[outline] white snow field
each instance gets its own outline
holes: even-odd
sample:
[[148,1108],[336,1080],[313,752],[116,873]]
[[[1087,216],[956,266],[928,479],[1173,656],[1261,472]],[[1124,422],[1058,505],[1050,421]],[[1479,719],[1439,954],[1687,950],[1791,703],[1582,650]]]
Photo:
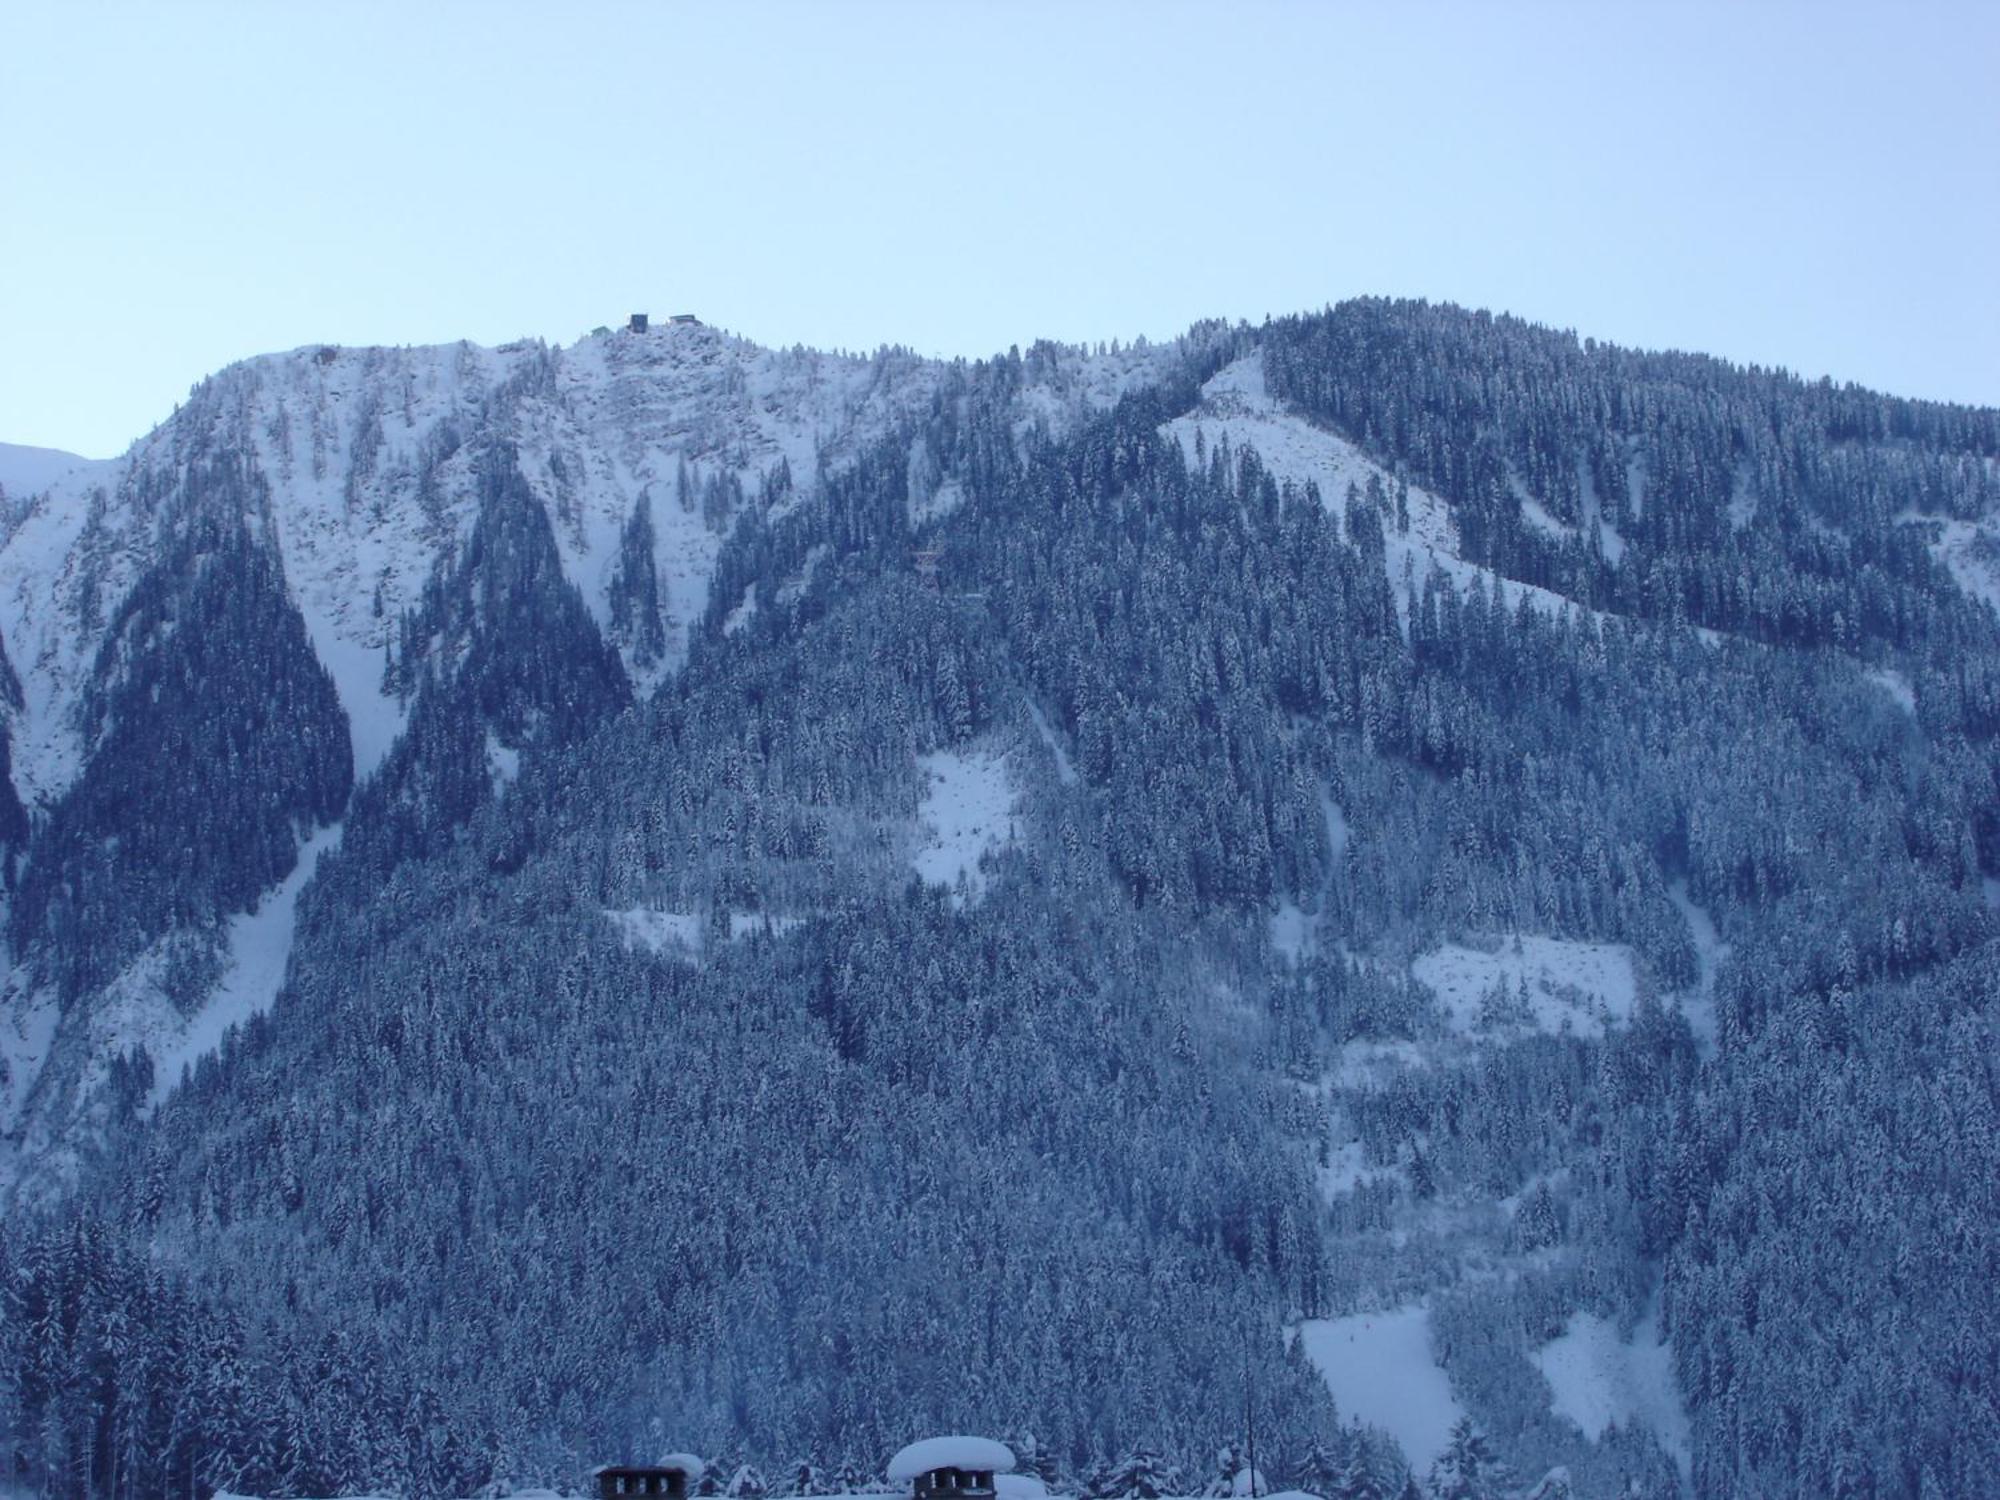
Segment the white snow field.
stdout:
[[1905,522],[1935,524],[1940,535],[1928,545],[1931,553],[1946,569],[1965,594],[2000,613],[2000,538],[1991,524],[1909,512],[1899,518]]
[[919,758],[926,789],[918,813],[923,839],[910,861],[925,883],[952,887],[956,901],[960,882],[975,900],[987,878],[979,863],[985,855],[1013,840],[1012,815],[1017,801],[1005,751],[939,751]]
[[[1261,351],[1252,351],[1220,371],[1202,387],[1203,400],[1196,410],[1164,425],[1161,431],[1177,440],[1190,467],[1225,441],[1234,453],[1253,448],[1268,472],[1281,483],[1316,484],[1322,504],[1337,516],[1343,513],[1350,485],[1365,493],[1372,475],[1394,494],[1394,478],[1348,440],[1322,427],[1268,394]],[[1393,520],[1386,527],[1385,567],[1407,630],[1405,578],[1420,590],[1434,567],[1441,569],[1463,593],[1477,579],[1512,609],[1525,599],[1531,607],[1556,612],[1584,607],[1544,588],[1507,579],[1460,556],[1457,529],[1448,504],[1414,484],[1407,489],[1408,532],[1400,532]]]
[[1395,1439],[1418,1474],[1426,1474],[1447,1445],[1451,1426],[1464,1414],[1431,1350],[1428,1309],[1417,1303],[1387,1312],[1360,1313],[1334,1319],[1302,1321],[1296,1330],[1306,1355],[1325,1380],[1342,1417],[1384,1429]]
[[[604,909],[603,913],[619,930],[627,944],[642,947],[650,951],[696,964],[707,949],[709,935],[702,914],[639,907],[626,909]],[[781,936],[801,925],[805,918],[797,915],[744,911],[728,912],[728,940],[732,942],[759,935]]]
[[81,467],[97,462],[63,450],[0,442],[0,487],[11,500],[21,500],[46,488],[57,480]]
[[699,914],[666,911],[646,908],[633,908],[620,910],[605,909],[604,915],[618,927],[628,944],[643,947],[651,951],[694,959],[700,954],[702,946],[702,922]]
[[152,1102],[156,1106],[201,1057],[217,1050],[230,1027],[243,1025],[272,1006],[282,985],[296,927],[298,898],[325,853],[339,846],[343,825],[335,824],[318,832],[302,846],[298,861],[290,875],[261,899],[256,911],[232,917],[228,925],[228,959],[224,977],[206,1003],[176,1035],[163,1036],[148,1044],[156,1062]]
[[1584,1311],[1573,1314],[1564,1334],[1535,1351],[1533,1359],[1551,1387],[1553,1411],[1575,1423],[1588,1436],[1596,1441],[1612,1423],[1644,1425],[1656,1436],[1687,1477],[1690,1468],[1689,1421],[1675,1384],[1671,1344],[1660,1337],[1656,1305],[1627,1339],[1621,1339],[1613,1323]]
[[1690,898],[1684,881],[1677,881],[1670,887],[1669,896],[1687,923],[1695,949],[1697,965],[1697,984],[1695,990],[1681,996],[1681,1007],[1704,1058],[1713,1059],[1718,1045],[1718,1023],[1714,994],[1716,979],[1720,965],[1730,954],[1730,946],[1722,941],[1710,914]]
[[1521,934],[1503,937],[1492,952],[1451,943],[1420,955],[1411,965],[1411,976],[1435,995],[1454,1028],[1464,1034],[1480,1030],[1487,999],[1501,983],[1514,995],[1525,983],[1527,994],[1526,1024],[1554,1035],[1568,1030],[1580,1035],[1601,1036],[1609,1024],[1630,1019],[1637,993],[1631,950],[1622,945],[1584,942]]
[[1887,667],[1870,669],[1863,674],[1865,679],[1883,690],[1902,711],[1915,718],[1917,710],[1915,691],[1907,675],[1897,670]]

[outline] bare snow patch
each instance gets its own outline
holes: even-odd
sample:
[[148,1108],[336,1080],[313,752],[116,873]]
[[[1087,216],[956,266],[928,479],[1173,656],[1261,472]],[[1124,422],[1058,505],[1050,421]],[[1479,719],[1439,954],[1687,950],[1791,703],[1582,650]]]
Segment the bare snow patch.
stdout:
[[725,617],[722,626],[723,635],[735,635],[744,629],[755,619],[758,609],[757,584],[753,581],[746,586],[739,603],[732,608]]
[[519,775],[521,755],[519,750],[503,743],[489,727],[486,738],[486,754],[490,778],[497,789],[511,784]]
[[1367,1090],[1386,1088],[1402,1071],[1428,1066],[1429,1056],[1417,1042],[1406,1040],[1364,1040],[1351,1041],[1343,1045],[1331,1082],[1341,1088]]
[[1588,1436],[1597,1441],[1613,1423],[1630,1426],[1635,1421],[1647,1427],[1674,1458],[1684,1477],[1690,1472],[1689,1422],[1675,1383],[1671,1344],[1661,1336],[1656,1305],[1627,1339],[1621,1339],[1612,1323],[1594,1314],[1579,1312],[1572,1316],[1564,1334],[1533,1352],[1532,1358],[1550,1385],[1553,1411],[1575,1423]]
[[734,941],[760,934],[772,936],[781,936],[800,926],[805,918],[760,911],[734,911],[729,914],[730,939]]
[[[1316,485],[1322,504],[1335,515],[1343,515],[1350,487],[1366,496],[1371,478],[1392,498],[1397,494],[1398,480],[1346,439],[1311,422],[1267,394],[1261,351],[1253,351],[1221,371],[1202,387],[1203,400],[1195,410],[1164,425],[1161,431],[1179,444],[1191,468],[1225,442],[1234,452],[1252,448],[1276,481]],[[1386,571],[1407,630],[1405,578],[1420,589],[1434,567],[1442,570],[1462,593],[1477,579],[1511,609],[1525,599],[1532,607],[1552,612],[1583,607],[1547,589],[1511,580],[1460,557],[1456,524],[1447,502],[1412,484],[1402,491],[1407,528],[1393,512],[1384,519]]]
[[1452,943],[1419,956],[1411,965],[1411,977],[1434,993],[1455,1029],[1465,1033],[1498,1025],[1531,1026],[1549,1033],[1568,1031],[1600,1037],[1611,1022],[1629,1019],[1636,1002],[1636,982],[1630,950],[1622,945],[1583,942],[1530,935],[1513,935],[1489,952]]
[[1916,700],[1913,686],[1906,675],[1897,670],[1885,667],[1869,670],[1864,674],[1867,680],[1887,693],[1894,702],[1906,713],[1914,717],[1916,713]]
[[957,477],[948,477],[939,482],[927,497],[921,497],[913,490],[908,501],[908,512],[911,525],[916,526],[947,516],[964,506],[967,496]]
[[927,786],[918,812],[925,838],[911,860],[920,876],[927,884],[957,887],[961,879],[975,896],[985,884],[981,859],[1012,839],[1011,815],[1016,802],[1005,754],[991,751],[938,751],[920,758],[919,765]]
[[[603,914],[616,927],[628,945],[641,947],[653,952],[698,963],[714,930],[702,914],[639,907],[623,909],[604,909]],[[726,914],[728,938],[732,942],[758,935],[781,936],[803,924],[805,917],[758,911],[731,911]]]
[[1316,936],[1317,918],[1305,913],[1296,902],[1285,898],[1268,920],[1269,936],[1273,949],[1288,962],[1295,965],[1302,961]]
[[1707,912],[1693,901],[1684,882],[1676,881],[1669,889],[1669,897],[1688,925],[1697,960],[1697,986],[1692,994],[1683,996],[1682,1007],[1703,1058],[1714,1058],[1718,1045],[1718,1026],[1714,990],[1719,966],[1732,950],[1721,939],[1713,921]]
[[1070,787],[1078,783],[1078,776],[1070,759],[1054,730],[1039,705],[1029,702],[1028,711],[1039,736],[1052,755],[1060,784]]
[[1945,567],[1964,593],[2000,612],[2000,539],[1984,524],[1911,512],[1902,517],[1906,521],[1927,523],[1939,527],[1937,538],[1928,545],[1932,556]]
[[283,982],[295,934],[298,898],[326,852],[339,846],[343,825],[335,824],[316,832],[302,847],[293,872],[262,898],[255,911],[230,918],[227,931],[228,964],[214,993],[178,1034],[159,1040],[153,1049],[155,1067],[152,1103],[157,1106],[201,1057],[218,1050],[229,1028],[243,1025],[270,1008]]
[[699,915],[643,908],[632,908],[620,910],[606,909],[604,915],[618,927],[628,944],[639,946],[657,953],[679,954],[693,959],[701,950],[702,924]]
[[1451,1426],[1465,1413],[1451,1392],[1449,1379],[1432,1355],[1428,1310],[1417,1304],[1387,1312],[1363,1313],[1327,1320],[1309,1320],[1297,1325],[1303,1350],[1326,1382],[1342,1414],[1387,1431],[1400,1446],[1417,1473],[1427,1472],[1448,1444]]
[[[61,1012],[56,993],[51,987],[20,995],[11,983],[0,998],[6,1002],[0,1005],[0,1136],[12,1133],[22,1117],[27,1098],[50,1053]],[[18,980],[24,970],[9,977]],[[0,1189],[4,1189],[5,1179],[0,1176]]]
[[1576,535],[1576,528],[1553,515],[1539,501],[1523,490],[1519,493],[1518,498],[1523,517],[1530,525],[1557,540],[1566,540]]
[[1402,1167],[1378,1167],[1368,1164],[1363,1143],[1357,1139],[1345,1142],[1333,1150],[1326,1164],[1317,1168],[1317,1178],[1322,1198],[1329,1203],[1354,1191],[1364,1184],[1386,1179],[1402,1182],[1407,1180]]

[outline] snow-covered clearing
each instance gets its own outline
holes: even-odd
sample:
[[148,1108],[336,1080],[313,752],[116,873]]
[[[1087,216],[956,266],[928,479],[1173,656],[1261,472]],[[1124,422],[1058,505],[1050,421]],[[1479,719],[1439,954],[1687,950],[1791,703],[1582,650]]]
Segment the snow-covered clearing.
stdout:
[[[1233,451],[1255,450],[1267,471],[1281,483],[1316,484],[1323,504],[1335,515],[1343,514],[1350,486],[1365,495],[1372,477],[1393,497],[1397,481],[1349,441],[1311,422],[1267,394],[1261,351],[1253,351],[1222,370],[1202,387],[1203,401],[1194,411],[1165,424],[1161,431],[1178,442],[1191,468],[1225,441]],[[1442,570],[1463,594],[1478,580],[1512,609],[1525,599],[1532,607],[1555,612],[1583,607],[1544,588],[1507,579],[1460,556],[1456,524],[1446,502],[1414,484],[1406,489],[1407,531],[1392,514],[1385,520],[1386,570],[1407,630],[1406,579],[1420,591],[1434,567]]]
[[496,788],[503,788],[518,779],[521,759],[520,751],[503,743],[494,731],[489,728],[486,738],[486,752],[489,774]]
[[1564,1334],[1533,1352],[1533,1360],[1551,1386],[1553,1411],[1575,1423],[1588,1436],[1596,1441],[1613,1422],[1624,1425],[1640,1422],[1653,1433],[1687,1476],[1690,1464],[1689,1421],[1675,1383],[1671,1343],[1661,1337],[1655,1305],[1628,1339],[1620,1339],[1614,1324],[1591,1313],[1573,1313]]
[[[1275,951],[1289,963],[1296,965],[1320,946],[1320,915],[1307,913],[1294,899],[1286,898],[1280,901],[1268,924],[1269,939]],[[1350,835],[1345,813],[1323,784],[1319,791],[1319,801],[1327,843],[1328,871],[1318,893],[1322,911],[1332,888],[1334,871],[1345,857]]]
[[[0,1137],[13,1132],[20,1119],[27,1097],[45,1062],[54,1040],[61,1011],[55,990],[46,987],[16,999],[13,982],[4,993],[8,1003],[0,1007]],[[19,971],[9,979],[17,982],[23,977]],[[4,1177],[0,1175],[0,1188],[4,1188]]]
[[162,1038],[153,1049],[155,1072],[151,1104],[159,1104],[201,1057],[217,1050],[230,1027],[241,1026],[270,1008],[282,984],[294,938],[299,896],[324,854],[339,845],[343,825],[335,824],[318,832],[302,846],[296,867],[279,885],[265,895],[254,912],[232,916],[228,925],[228,955],[224,975],[209,999],[176,1035]]
[[1866,680],[1881,688],[1904,712],[1914,717],[1916,713],[1916,700],[1914,688],[1907,676],[1900,671],[1890,668],[1875,668],[1864,673]]
[[1929,544],[1930,552],[1948,571],[1954,580],[1967,595],[2000,613],[2000,538],[1985,524],[1910,512],[1900,518],[1907,522],[1925,523],[1939,527],[1938,538]]
[[1523,489],[1518,493],[1518,499],[1524,519],[1533,527],[1558,540],[1565,540],[1576,536],[1576,527],[1557,518],[1536,499]]
[[[702,914],[638,907],[625,909],[604,909],[603,915],[617,927],[627,944],[697,963],[706,949],[710,931]],[[727,916],[729,940],[733,942],[759,935],[781,936],[803,924],[804,916],[750,911],[730,911]]]
[[1670,898],[1688,925],[1697,960],[1697,984],[1694,993],[1682,996],[1682,1010],[1693,1032],[1700,1051],[1705,1058],[1713,1058],[1718,1044],[1718,1026],[1714,996],[1714,989],[1719,966],[1730,954],[1730,946],[1722,941],[1712,919],[1706,911],[1692,900],[1684,882],[1676,881],[1669,889]]
[[698,914],[665,911],[647,908],[632,908],[620,910],[606,909],[604,915],[619,928],[627,943],[643,947],[654,952],[676,952],[692,959],[700,953],[702,944],[702,920]]
[[984,856],[1011,841],[1015,792],[1005,753],[989,751],[936,751],[919,759],[926,789],[918,813],[924,839],[911,858],[916,871],[927,884],[957,888],[961,879],[976,898],[986,879],[979,865]]
[[1308,914],[1294,901],[1288,898],[1280,901],[1277,909],[1268,920],[1269,939],[1274,950],[1289,963],[1296,965],[1301,961],[1316,939],[1318,918]]
[[1447,1445],[1451,1427],[1464,1413],[1451,1390],[1450,1382],[1432,1355],[1428,1310],[1419,1304],[1387,1312],[1361,1313],[1335,1319],[1302,1321],[1297,1330],[1305,1353],[1327,1383],[1342,1416],[1384,1429],[1394,1438],[1417,1473],[1426,1473]]
[[1399,1167],[1375,1167],[1368,1164],[1363,1144],[1358,1140],[1350,1140],[1334,1149],[1327,1164],[1317,1168],[1317,1179],[1322,1198],[1328,1202],[1351,1193],[1364,1184],[1386,1179],[1407,1183],[1406,1173]]
[[[1600,1037],[1609,1023],[1629,1019],[1637,999],[1631,951],[1622,945],[1591,943],[1522,934],[1503,938],[1492,952],[1451,944],[1420,955],[1411,965],[1411,976],[1434,993],[1454,1028],[1470,1034],[1496,1018],[1503,1024],[1529,1025],[1554,1035],[1566,1031]],[[1526,988],[1526,1012],[1517,1010],[1522,985]]]
[[1050,752],[1054,762],[1059,783],[1064,786],[1075,786],[1078,781],[1078,775],[1056,732],[1039,705],[1029,701],[1028,711],[1039,736]]
[[1342,1045],[1338,1066],[1329,1080],[1333,1086],[1351,1089],[1375,1089],[1388,1086],[1397,1074],[1407,1069],[1426,1067],[1431,1062],[1428,1053],[1416,1042],[1404,1040],[1353,1040]]
[[724,618],[722,629],[724,635],[734,635],[746,628],[755,618],[758,610],[757,586],[754,581],[747,585],[739,601]]

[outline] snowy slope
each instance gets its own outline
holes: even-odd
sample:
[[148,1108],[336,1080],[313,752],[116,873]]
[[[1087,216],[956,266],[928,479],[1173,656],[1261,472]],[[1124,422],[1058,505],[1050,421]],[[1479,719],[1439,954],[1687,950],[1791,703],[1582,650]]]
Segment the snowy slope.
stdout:
[[1614,1324],[1584,1311],[1573,1314],[1563,1334],[1535,1351],[1535,1363],[1551,1387],[1553,1409],[1595,1441],[1613,1424],[1639,1424],[1653,1431],[1687,1478],[1690,1471],[1690,1423],[1674,1378],[1672,1346],[1661,1334],[1655,1305],[1628,1337],[1621,1337]]
[[39,492],[69,473],[98,462],[62,450],[0,442],[0,489],[11,499],[23,499]]
[[[1394,494],[1395,478],[1348,440],[1315,423],[1267,393],[1261,351],[1253,351],[1220,371],[1202,387],[1202,402],[1193,412],[1167,423],[1163,430],[1178,442],[1191,466],[1225,442],[1232,452],[1254,449],[1267,471],[1282,484],[1317,485],[1321,502],[1336,515],[1342,514],[1350,486],[1365,495],[1372,477]],[[1442,570],[1463,593],[1477,579],[1512,609],[1525,599],[1531,607],[1556,612],[1582,607],[1547,589],[1509,579],[1460,556],[1457,527],[1447,502],[1414,484],[1407,490],[1408,531],[1400,531],[1392,520],[1386,528],[1385,565],[1400,611],[1406,610],[1404,583],[1411,579],[1419,589],[1434,567]]]
[[[378,766],[403,727],[403,708],[381,690],[385,646],[439,564],[468,533],[476,512],[475,456],[487,442],[512,443],[522,472],[549,514],[567,573],[603,625],[621,529],[642,495],[650,498],[669,659],[646,673],[627,663],[642,690],[685,657],[689,635],[703,616],[717,556],[737,516],[708,514],[691,498],[707,481],[733,479],[753,505],[768,480],[789,469],[793,504],[813,494],[821,464],[835,470],[931,401],[948,367],[897,350],[866,357],[763,348],[706,326],[669,325],[649,332],[597,334],[563,350],[527,341],[489,349],[463,344],[408,349],[311,347],[246,360],[203,383],[182,410],[116,461],[84,464],[57,478],[0,539],[0,634],[21,677],[26,702],[14,725],[16,789],[29,806],[58,797],[82,766],[72,720],[104,625],[154,552],[190,456],[218,449],[247,455],[269,488],[267,525],[317,653],[335,678],[350,725],[358,776]],[[1179,346],[1163,344],[1108,354],[1051,349],[1019,396],[1023,424],[1061,425],[1163,372]]]
[[[415,348],[307,347],[245,360],[204,381],[176,413],[115,461],[87,462],[41,450],[0,449],[0,634],[22,686],[19,708],[3,704],[16,792],[30,810],[53,808],[89,761],[78,723],[110,620],[176,532],[217,499],[189,488],[192,467],[219,454],[246,464],[253,478],[245,522],[275,553],[314,650],[334,681],[348,723],[357,781],[380,767],[404,729],[408,708],[383,686],[388,651],[431,580],[447,572],[479,515],[479,468],[493,452],[510,454],[548,517],[565,573],[604,629],[623,533],[642,500],[649,507],[667,651],[660,661],[624,660],[640,693],[678,668],[705,616],[718,555],[745,508],[810,504],[822,480],[929,408],[953,367],[892,349],[869,356],[768,349],[697,323],[596,334],[563,349],[528,340],[489,349],[467,343]],[[234,1025],[269,1006],[288,962],[293,908],[324,840],[313,842],[288,878],[226,924],[221,980],[186,1020],[164,997],[163,981],[180,950],[170,934],[60,1024],[27,969],[17,967],[0,998],[0,1036],[9,1066],[0,1132],[50,1149],[88,1117],[114,1057],[143,1044],[156,1061],[154,1103]],[[1183,355],[1180,343],[1093,352],[1038,344],[1023,361],[1016,428],[1061,428],[1163,374]],[[936,841],[912,857],[926,877],[951,883],[1004,837],[1005,774],[984,763],[940,767],[947,795],[924,813]],[[629,913],[623,924],[635,942],[699,953],[700,931],[679,914]],[[929,515],[965,503],[957,478],[919,450],[909,457]],[[731,913],[731,935],[780,930],[799,918]],[[519,755],[496,742],[488,757],[495,778],[509,780]],[[750,598],[732,618],[745,624],[761,602]]]
[[946,886],[953,891],[953,900],[976,899],[988,878],[980,865],[985,856],[1012,841],[1015,795],[1006,753],[937,751],[920,759],[920,768],[925,788],[918,816],[924,839],[911,858],[916,872],[926,884]]
[[1432,1351],[1429,1310],[1415,1304],[1392,1310],[1303,1322],[1296,1331],[1302,1350],[1327,1383],[1343,1416],[1389,1431],[1417,1473],[1426,1473],[1446,1447],[1452,1425],[1465,1414]]

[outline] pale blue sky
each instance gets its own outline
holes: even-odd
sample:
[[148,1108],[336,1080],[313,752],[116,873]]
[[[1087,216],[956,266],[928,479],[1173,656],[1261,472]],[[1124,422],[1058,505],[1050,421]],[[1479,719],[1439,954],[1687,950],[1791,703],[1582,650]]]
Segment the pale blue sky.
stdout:
[[1260,317],[1378,291],[1495,307],[1624,343],[1692,348],[1920,395],[2000,405],[2000,4],[1678,4],[668,4],[0,3],[0,439],[111,454],[166,415],[195,379],[241,356],[311,342],[566,341],[635,310],[692,312],[763,341],[978,355],[1043,336],[1088,340],[1170,335],[1200,316]]

